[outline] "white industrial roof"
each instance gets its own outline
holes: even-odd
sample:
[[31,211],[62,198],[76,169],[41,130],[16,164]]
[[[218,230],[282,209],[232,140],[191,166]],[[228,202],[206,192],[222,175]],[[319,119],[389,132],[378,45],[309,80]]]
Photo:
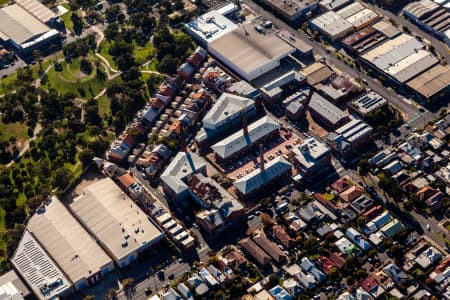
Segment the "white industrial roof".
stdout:
[[[8,294],[8,296],[13,296],[12,300],[21,300],[30,295],[30,291],[26,285],[22,281],[18,276],[18,274],[13,270],[12,270],[5,273],[0,276],[0,295]],[[20,298],[20,299],[15,298],[13,295],[18,293]],[[0,297],[0,298],[5,299],[5,298]]]
[[353,15],[352,15],[346,19],[348,21],[354,26],[358,28],[359,27],[369,23],[375,21],[379,18],[378,14],[371,10],[366,8]]
[[373,129],[371,126],[364,122],[358,119],[355,119],[335,130],[336,134],[341,134],[346,141],[351,142],[355,141],[356,140],[363,135],[364,135],[372,131]]
[[353,25],[340,15],[333,11],[328,12],[323,14],[315,18],[310,22],[319,28],[327,34],[332,37],[348,31],[352,29]]
[[159,228],[154,225],[143,211],[109,178],[105,178],[98,181],[87,187],[83,190],[82,194],[75,198],[73,203],[70,204],[70,208],[80,220],[96,238],[101,244],[105,246],[116,262],[138,250],[161,239],[164,235]]
[[314,166],[321,158],[328,154],[331,150],[326,144],[319,140],[313,137],[305,139],[298,147],[293,149],[293,154],[294,152],[296,158],[301,165],[306,168],[310,168]]
[[277,67],[280,60],[290,54],[295,52],[295,48],[293,47],[276,35],[275,31],[269,30],[263,32],[259,32],[250,24],[243,25],[227,33],[212,42],[208,46],[209,52],[218,57],[227,65],[246,80],[250,81],[256,78],[255,73],[259,74],[261,68],[265,69],[269,66],[273,68]]
[[398,62],[386,69],[386,73],[387,73],[402,83],[407,81],[438,63],[439,61],[433,54],[425,50],[420,49],[409,56]]
[[260,167],[249,174],[241,178],[234,182],[234,186],[244,195],[249,194],[257,190],[264,185],[268,183],[275,178],[281,175],[291,169],[291,164],[286,160],[283,157],[279,156],[265,165],[265,171],[262,173]]
[[187,152],[179,152],[173,159],[162,174],[160,179],[173,190],[177,193],[180,193],[189,187],[181,180],[201,169],[206,167],[206,161],[195,153]]
[[215,130],[219,124],[226,122],[235,118],[243,111],[247,111],[251,109],[255,106],[255,102],[248,98],[228,93],[223,93],[212,107],[205,116],[203,120],[203,126],[208,129]]
[[224,15],[231,12],[236,9],[236,5],[233,2],[219,9],[210,11],[196,18],[190,22],[185,25],[186,29],[197,39],[205,43],[209,43],[215,40],[234,29],[239,27]]
[[4,7],[0,11],[0,38],[5,41],[12,40],[17,44],[21,44],[26,42],[33,38],[45,33],[51,29],[48,27],[20,6],[15,4]]
[[248,126],[248,134],[246,137],[243,133],[243,129],[231,135],[225,139],[211,146],[211,148],[216,154],[225,159],[242,150],[250,146],[260,139],[273,132],[279,129],[279,124],[274,120],[268,116],[266,116],[258,120]]
[[72,286],[72,284],[57,265],[35,239],[29,231],[25,230],[21,239],[11,260],[11,261],[14,266],[34,292],[35,295],[40,299],[52,299],[68,291]]
[[359,2],[354,2],[337,11],[337,13],[345,19],[346,19],[358,13],[359,12],[364,10],[366,8]]
[[95,241],[76,220],[55,196],[52,200],[47,202],[29,221],[27,228],[45,249],[46,252],[55,260],[58,265],[71,280],[75,283],[80,280],[87,278],[102,270],[103,267],[111,262],[111,260]]
[[46,23],[52,19],[57,18],[56,14],[50,9],[37,0],[15,0],[15,3],[22,7],[38,19],[43,23]]
[[401,34],[394,38],[390,40],[371,50],[361,57],[375,65],[378,69],[384,70],[391,66],[392,66],[419,50],[424,48],[423,44],[415,38],[407,34]]

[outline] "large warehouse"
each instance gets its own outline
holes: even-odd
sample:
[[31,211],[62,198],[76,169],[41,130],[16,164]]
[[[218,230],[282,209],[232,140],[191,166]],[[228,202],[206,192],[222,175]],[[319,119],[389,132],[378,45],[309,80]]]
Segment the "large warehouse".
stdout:
[[398,83],[404,83],[420,74],[438,63],[438,59],[428,51],[424,50],[424,44],[412,36],[403,33],[390,40],[386,41],[375,48],[362,55],[361,58],[373,67]]
[[437,65],[423,73],[411,80],[407,83],[408,87],[412,89],[413,91],[424,99],[433,101],[434,100],[444,99],[446,94],[448,94],[450,85],[450,68],[447,66],[443,66],[437,63]]
[[63,296],[67,296],[73,292],[73,285],[64,273],[53,260],[29,231],[25,230],[14,254],[11,259],[12,264],[28,285],[30,287],[37,298],[42,300],[53,299]]
[[164,233],[154,224],[149,219],[143,211],[108,177],[86,187],[80,195],[70,204],[70,208],[77,218],[99,243],[119,267],[123,268],[137,259],[139,253],[156,244],[164,238]]
[[54,14],[48,12],[46,7],[36,1],[21,1],[16,4],[10,5],[0,9],[0,42],[14,49],[20,55],[26,57],[31,57],[35,49],[45,52],[53,45],[57,48],[61,47],[61,41],[59,31],[49,28],[43,21],[50,22],[54,19]]
[[353,25],[343,17],[337,13],[333,11],[329,11],[309,21],[310,26],[313,30],[317,30],[319,31],[328,38],[333,41],[340,39],[354,31]]
[[279,38],[273,30],[259,29],[250,24],[244,24],[240,27],[211,42],[208,46],[208,50],[212,55],[225,64],[237,74],[247,81],[251,81],[265,74],[271,70],[277,68],[280,64],[280,60],[295,52],[294,48]]
[[44,288],[44,282],[50,287],[53,281],[57,280],[44,272],[40,273],[36,270],[42,268],[39,251],[35,250],[30,251],[30,246],[34,244],[33,248],[42,250],[45,254],[48,266],[55,262],[55,275],[58,268],[67,277],[67,281],[62,276],[59,284],[54,288],[55,292],[59,290],[65,291],[65,282],[68,287],[78,290],[93,284],[101,280],[103,276],[114,269],[114,264],[110,258],[56,197],[46,202],[29,221],[24,235],[12,259],[13,264],[38,297],[46,298],[52,294],[49,287]]
[[197,42],[208,50],[210,54],[224,64],[238,75],[247,81],[251,81],[281,65],[279,61],[297,50],[277,36],[274,30],[255,23],[249,23],[237,24],[228,18],[227,16],[236,12],[239,7],[231,3],[202,15],[185,25],[186,30]]

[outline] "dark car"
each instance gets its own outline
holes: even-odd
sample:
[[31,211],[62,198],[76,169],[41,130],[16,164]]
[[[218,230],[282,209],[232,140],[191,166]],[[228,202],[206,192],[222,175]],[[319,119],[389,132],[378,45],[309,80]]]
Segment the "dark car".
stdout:
[[165,276],[164,271],[159,271],[157,274],[160,281],[161,279],[161,281],[165,279]]
[[148,287],[147,287],[144,292],[146,293],[144,294],[148,296],[152,294],[152,290]]

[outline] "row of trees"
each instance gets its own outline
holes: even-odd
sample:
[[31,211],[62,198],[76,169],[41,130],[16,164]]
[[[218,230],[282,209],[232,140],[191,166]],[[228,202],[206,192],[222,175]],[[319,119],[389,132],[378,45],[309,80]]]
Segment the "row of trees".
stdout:
[[63,48],[63,53],[66,59],[68,60],[80,57],[84,57],[88,55],[89,51],[91,51],[95,50],[96,46],[95,34],[90,34],[84,38],[80,38],[75,41],[65,45]]
[[157,51],[157,55],[156,57],[158,61],[157,67],[160,72],[170,74],[174,74],[182,61],[193,47],[193,43],[191,38],[187,35],[181,32],[175,32],[171,33],[167,27],[168,26],[160,26],[155,34],[153,38],[153,43]]

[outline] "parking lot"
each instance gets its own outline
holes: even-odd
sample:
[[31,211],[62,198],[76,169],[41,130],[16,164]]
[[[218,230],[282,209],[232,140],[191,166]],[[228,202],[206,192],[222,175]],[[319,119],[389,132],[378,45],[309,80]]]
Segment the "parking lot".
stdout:
[[[286,155],[293,147],[301,142],[300,138],[287,128],[281,128],[280,134],[276,139],[264,144],[263,148],[264,152],[263,156],[264,156],[265,163],[268,163],[277,157],[280,156]],[[235,180],[245,176],[254,170],[260,167],[260,155],[259,150],[254,150],[253,152],[244,156],[240,159],[223,167],[223,170],[231,180]]]

